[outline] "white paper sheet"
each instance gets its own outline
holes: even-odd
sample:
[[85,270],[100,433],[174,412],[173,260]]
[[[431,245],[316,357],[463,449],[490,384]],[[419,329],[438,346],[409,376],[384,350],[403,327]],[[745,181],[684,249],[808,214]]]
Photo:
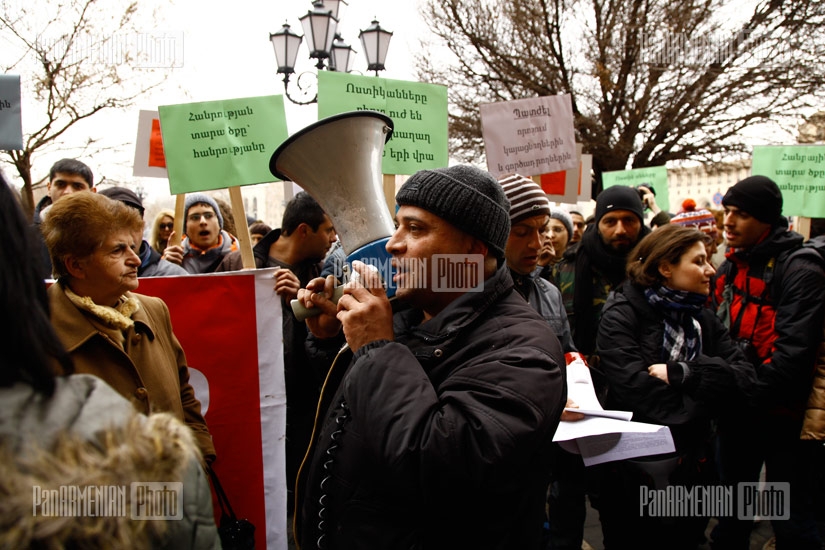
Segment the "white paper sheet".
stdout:
[[581,454],[586,466],[634,457],[667,453],[675,450],[670,427],[631,421],[632,413],[625,411],[604,411],[597,399],[588,367],[578,354],[568,354],[567,372],[568,396],[579,408],[565,409],[584,414],[585,419],[561,422],[553,438],[567,451]]

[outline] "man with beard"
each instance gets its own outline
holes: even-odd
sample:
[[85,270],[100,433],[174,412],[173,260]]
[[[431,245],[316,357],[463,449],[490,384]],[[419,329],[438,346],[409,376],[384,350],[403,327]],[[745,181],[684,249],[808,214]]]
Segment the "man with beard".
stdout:
[[629,187],[616,186],[605,189],[596,199],[594,227],[586,230],[576,250],[562,258],[553,270],[553,280],[562,292],[575,346],[586,358],[592,369],[598,364],[592,356],[596,351],[596,337],[601,310],[609,293],[625,279],[626,254],[651,230],[643,224],[643,206],[637,191]]
[[[284,366],[287,401],[286,452],[286,474],[288,494],[288,512],[292,511],[293,492],[295,477],[311,436],[316,406],[324,374],[309,367],[304,345],[308,333],[305,323],[296,319],[290,306],[290,301],[297,297],[298,290],[320,274],[326,252],[338,237],[331,220],[318,203],[308,193],[301,191],[287,203],[280,228],[272,230],[253,247],[253,254],[257,268],[277,267],[273,289],[281,298],[283,318]],[[235,271],[243,269],[241,251],[229,253],[217,268],[216,272]]]

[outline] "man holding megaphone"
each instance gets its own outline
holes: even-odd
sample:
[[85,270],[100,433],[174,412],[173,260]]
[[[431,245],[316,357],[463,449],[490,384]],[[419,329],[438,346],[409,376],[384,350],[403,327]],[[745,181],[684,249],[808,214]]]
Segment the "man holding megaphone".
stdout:
[[[360,276],[346,284],[337,305],[333,301],[334,277],[316,278],[297,294],[301,305],[322,312],[306,321],[315,339],[346,339],[347,349],[337,355],[323,389],[312,445],[302,466],[296,491],[295,535],[302,548],[539,548],[544,513],[545,489],[548,485],[551,443],[566,399],[562,350],[551,328],[513,289],[513,281],[503,259],[510,228],[509,203],[499,183],[487,172],[464,165],[416,172],[397,193],[396,228],[385,246],[392,259],[392,274],[386,274],[355,260],[351,268]],[[395,303],[391,303],[384,288],[388,275],[395,284]]]

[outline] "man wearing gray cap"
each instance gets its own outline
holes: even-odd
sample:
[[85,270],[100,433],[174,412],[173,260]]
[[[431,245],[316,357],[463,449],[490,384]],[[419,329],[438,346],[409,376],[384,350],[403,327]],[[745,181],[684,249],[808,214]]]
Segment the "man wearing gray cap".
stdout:
[[465,165],[416,172],[397,193],[396,229],[386,245],[395,269],[396,300],[402,307],[395,313],[376,274],[358,262],[353,263],[363,282],[348,283],[337,307],[326,298],[332,295],[333,278],[315,279],[298,293],[304,306],[321,308],[322,314],[306,321],[315,336],[332,337],[342,330],[350,351],[341,353],[331,368],[321,400],[314,441],[298,482],[299,509],[296,515],[296,537],[304,547],[352,548],[416,548],[447,549],[540,548],[551,444],[566,398],[562,349],[549,326],[515,291],[504,257],[510,228],[509,203],[497,181],[487,172]]
[[[822,468],[821,441],[800,439],[806,405],[812,386],[817,347],[821,339],[825,304],[825,275],[818,253],[797,253],[803,242],[802,235],[789,230],[787,219],[782,215],[783,197],[775,182],[764,176],[752,176],[738,182],[727,191],[722,201],[724,208],[723,226],[728,248],[726,259],[719,267],[713,289],[713,296],[719,315],[754,364],[757,380],[750,403],[734,421],[719,422],[719,468],[722,483],[736,488],[742,482],[757,483],[764,463],[766,482],[790,482],[789,500],[779,512],[789,513],[789,519],[772,521],[777,548],[822,548],[815,517],[814,490],[814,471]],[[753,510],[745,510],[745,516],[721,518],[712,535],[714,549],[747,547],[753,523]]]
[[184,268],[188,273],[195,274],[215,272],[225,256],[239,249],[237,238],[224,229],[224,220],[216,200],[205,193],[192,193],[186,195],[184,209],[184,237],[180,245],[168,245],[163,254],[163,258]]

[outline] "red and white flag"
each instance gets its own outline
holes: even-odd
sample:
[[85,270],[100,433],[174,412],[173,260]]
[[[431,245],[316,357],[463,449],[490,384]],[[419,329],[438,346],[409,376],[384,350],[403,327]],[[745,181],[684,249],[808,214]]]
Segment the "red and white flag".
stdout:
[[[284,460],[286,402],[283,368],[283,345],[281,299],[274,293],[273,268],[256,270],[177,277],[140,278],[139,293],[163,298],[170,310],[174,332],[184,349],[196,395],[203,405],[204,415],[215,445],[218,458],[213,465],[236,515],[255,524],[256,549],[281,550],[287,548],[285,467]],[[220,520],[220,508],[216,505],[216,521]]]

